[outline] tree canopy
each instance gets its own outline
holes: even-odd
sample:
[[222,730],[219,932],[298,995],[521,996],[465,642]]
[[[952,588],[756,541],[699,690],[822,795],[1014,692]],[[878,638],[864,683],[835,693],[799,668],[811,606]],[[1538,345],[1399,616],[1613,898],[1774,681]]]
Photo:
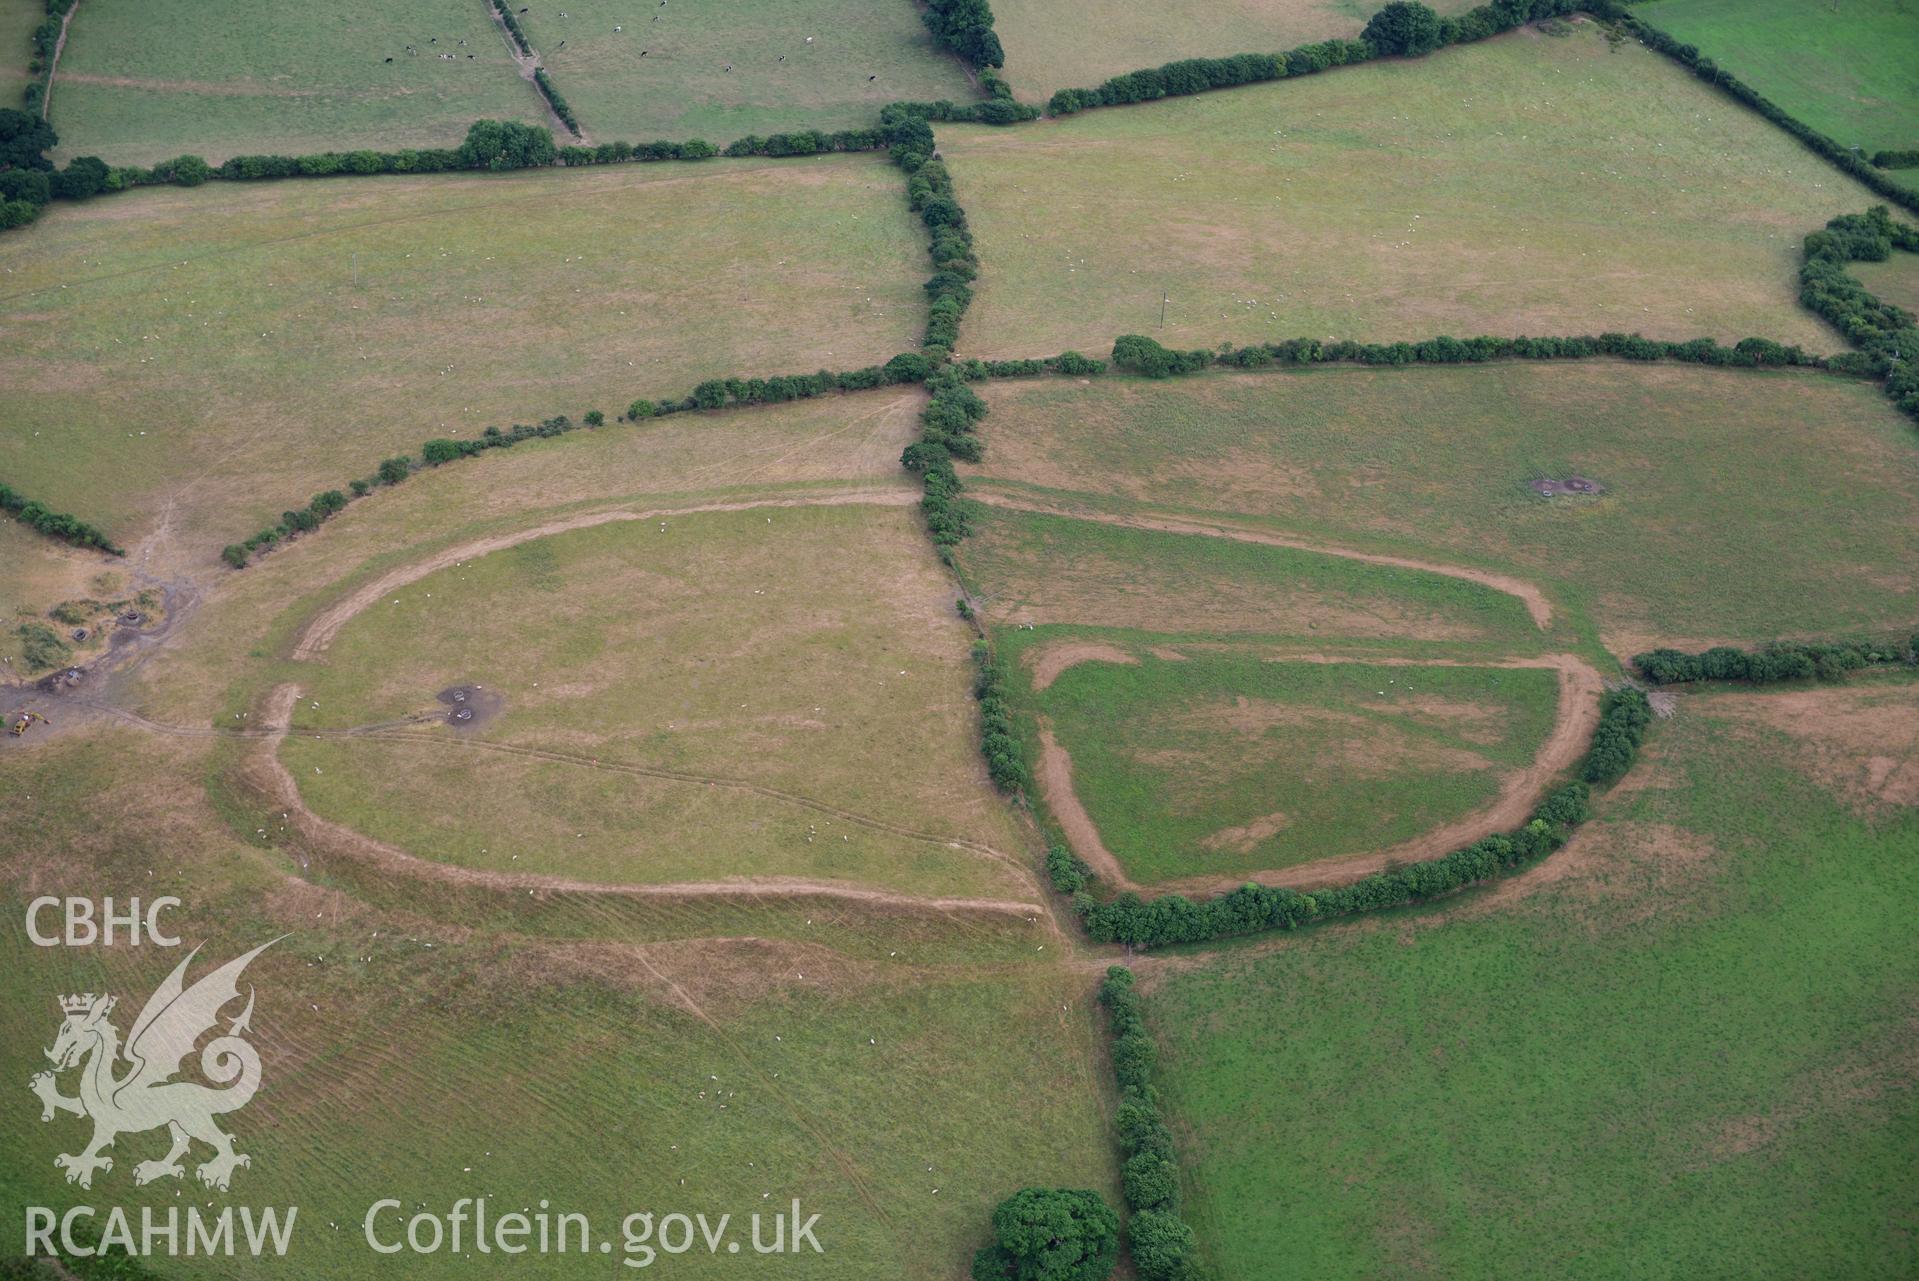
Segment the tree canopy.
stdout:
[[1116,1212],[1094,1191],[1027,1187],[1000,1204],[992,1215],[996,1241],[976,1254],[972,1270],[973,1281],[1106,1281],[1116,1263],[1119,1222]]

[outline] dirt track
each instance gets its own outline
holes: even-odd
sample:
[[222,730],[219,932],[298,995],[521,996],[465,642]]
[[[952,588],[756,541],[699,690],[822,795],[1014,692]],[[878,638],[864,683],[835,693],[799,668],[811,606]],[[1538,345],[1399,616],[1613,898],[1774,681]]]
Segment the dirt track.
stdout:
[[67,41],[70,25],[78,6],[79,0],[75,0],[64,15],[54,49],[49,59],[46,83],[40,106],[40,115],[43,121],[50,118],[50,110],[58,64]]
[[1266,531],[1171,517],[1128,516],[1058,507],[1009,495],[969,490],[969,495],[977,502],[1008,509],[1141,530],[1203,536],[1288,548],[1367,563],[1415,570],[1473,582],[1519,599],[1539,630],[1549,630],[1553,616],[1552,605],[1536,586],[1512,576],[1442,563],[1360,551]]
[[587,513],[524,529],[467,542],[415,561],[387,573],[320,612],[300,630],[289,655],[296,660],[308,660],[323,652],[346,622],[386,594],[457,563],[548,536],[613,522],[669,519],[695,514],[734,512],[770,508],[855,505],[908,506],[919,501],[919,490],[902,486],[883,489],[865,488],[815,495],[710,503],[684,507],[638,510],[619,509]]
[[[1153,892],[1210,893],[1226,891],[1248,882],[1295,888],[1350,882],[1391,865],[1437,857],[1492,834],[1515,828],[1530,815],[1553,779],[1579,759],[1597,726],[1603,682],[1597,670],[1580,658],[1565,654],[1502,660],[1427,660],[1278,652],[1265,656],[1274,661],[1313,663],[1365,662],[1372,665],[1525,668],[1553,670],[1558,675],[1559,695],[1554,727],[1530,765],[1503,778],[1497,799],[1484,809],[1388,849],[1318,860],[1285,868],[1219,877],[1194,877],[1151,884]],[[1147,889],[1131,879],[1100,837],[1096,827],[1073,791],[1070,756],[1042,725],[1042,752],[1036,775],[1041,792],[1074,852],[1118,890]],[[1101,656],[1084,654],[1077,662]]]

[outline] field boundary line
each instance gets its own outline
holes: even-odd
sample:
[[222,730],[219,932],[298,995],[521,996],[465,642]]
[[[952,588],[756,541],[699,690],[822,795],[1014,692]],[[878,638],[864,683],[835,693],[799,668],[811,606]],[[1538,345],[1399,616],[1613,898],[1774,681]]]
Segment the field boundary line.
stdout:
[[501,36],[520,78],[534,89],[557,136],[563,133],[570,134],[584,144],[591,143],[581,130],[568,125],[555,108],[546,90],[539,82],[538,74],[544,67],[539,55],[527,41],[524,52],[509,28],[504,14],[492,0],[481,0],[486,6],[492,23]]
[[49,59],[45,88],[40,105],[40,116],[43,121],[50,119],[50,108],[54,89],[58,63],[66,42],[71,21],[79,6],[80,0],[75,0],[64,16],[54,49]]
[[397,590],[456,563],[509,548],[528,541],[614,522],[668,519],[691,515],[767,509],[831,506],[909,506],[919,500],[919,494],[906,486],[885,489],[865,488],[815,495],[743,500],[641,510],[619,508],[588,513],[462,543],[394,569],[320,611],[299,630],[288,657],[305,662],[324,652],[344,625],[386,593]]
[[1513,576],[1408,557],[1362,551],[1300,537],[1242,527],[1225,522],[1211,523],[1195,519],[1150,513],[1134,516],[1103,512],[1079,511],[1006,494],[968,489],[967,493],[976,502],[1005,509],[1145,531],[1211,537],[1303,551],[1389,567],[1413,570],[1473,582],[1518,599],[1540,631],[1550,630],[1554,610],[1546,595],[1535,585]]

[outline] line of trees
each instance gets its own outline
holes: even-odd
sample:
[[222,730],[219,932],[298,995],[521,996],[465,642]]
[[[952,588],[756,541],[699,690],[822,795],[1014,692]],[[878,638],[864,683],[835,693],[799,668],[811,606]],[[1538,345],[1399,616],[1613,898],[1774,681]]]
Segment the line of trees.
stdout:
[[1625,775],[1635,760],[1646,729],[1652,718],[1650,703],[1643,691],[1630,686],[1607,691],[1602,697],[1600,719],[1582,764],[1581,775],[1585,782],[1598,786],[1609,786]]
[[1120,370],[1156,379],[1198,372],[1212,366],[1247,369],[1279,365],[1350,363],[1379,366],[1481,363],[1498,360],[1563,360],[1607,357],[1650,362],[1668,361],[1724,367],[1838,367],[1839,362],[1764,338],[1748,337],[1729,348],[1708,337],[1681,342],[1649,339],[1637,334],[1606,334],[1543,338],[1482,336],[1462,339],[1444,335],[1418,342],[1374,343],[1299,338],[1264,344],[1183,351],[1168,349],[1147,335],[1124,335],[1115,341],[1112,364]]
[[492,8],[518,48],[522,55],[531,56],[532,50],[530,43],[518,23],[510,5],[503,0],[491,0]]
[[1198,1274],[1194,1233],[1180,1216],[1180,1176],[1172,1136],[1160,1113],[1158,1091],[1152,1079],[1158,1050],[1145,1026],[1141,1001],[1129,968],[1109,966],[1097,997],[1107,1007],[1113,1039],[1111,1054],[1120,1094],[1116,1123],[1122,1161],[1122,1192],[1130,1213],[1126,1234],[1129,1252],[1141,1281],[1192,1281]]
[[1911,312],[1880,300],[1851,275],[1846,266],[1853,261],[1886,261],[1894,251],[1919,252],[1919,229],[1893,220],[1885,206],[1876,206],[1864,214],[1840,216],[1805,238],[1800,276],[1800,302],[1837,328],[1858,350],[1834,358],[1833,367],[1881,379],[1886,394],[1901,411],[1919,420],[1919,329]]
[[57,145],[57,133],[35,112],[0,108],[0,231],[32,222],[53,199],[85,199],[103,189],[109,169],[98,157],[76,157],[65,170],[57,170],[45,154]]
[[1623,29],[1640,39],[1648,47],[1667,56],[1792,135],[1795,139],[1881,196],[1912,212],[1919,212],[1919,194],[1884,175],[1860,152],[1842,145],[1784,110],[1689,44],[1680,41],[1622,9],[1614,15]]
[[1096,108],[1131,104],[1313,74],[1336,67],[1364,63],[1378,57],[1419,57],[1445,46],[1481,40],[1535,20],[1542,20],[1581,10],[1612,17],[1617,8],[1613,0],[1495,0],[1460,15],[1443,17],[1418,0],[1394,0],[1375,14],[1358,40],[1331,39],[1276,53],[1245,53],[1228,57],[1187,59],[1112,77],[1097,87],[1058,90],[1047,103],[1048,114],[1062,116]]
[[305,506],[284,511],[278,521],[240,543],[230,544],[222,549],[221,559],[235,570],[246,567],[254,555],[317,529],[355,499],[366,496],[378,487],[396,485],[408,478],[418,465],[411,456],[397,456],[382,461],[371,476],[351,481],[347,490],[331,489],[316,494]]
[[[537,134],[552,135],[541,127],[508,122],[477,122],[468,133],[472,148],[329,152],[300,156],[266,155],[235,156],[209,172],[212,178],[239,181],[356,174],[444,172],[476,168],[503,170],[558,164],[569,168],[616,164],[706,160],[718,157],[786,157],[879,150],[884,144],[879,130],[811,131],[744,137],[722,147],[703,140],[601,143],[595,146],[568,145],[546,150]],[[494,124],[510,125],[511,134],[480,126]]]
[[930,534],[943,560],[952,564],[952,548],[970,532],[971,513],[952,459],[980,460],[983,450],[973,428],[988,412],[984,401],[949,367],[941,367],[926,381],[932,397],[921,413],[922,438],[907,447],[901,457],[902,466],[921,475],[924,491],[920,506]]
[[979,705],[981,720],[981,749],[993,782],[1003,792],[1017,796],[1030,787],[1031,779],[1025,758],[1014,732],[1010,707],[1005,698],[1005,675],[1003,667],[985,639],[974,641],[972,654],[975,665],[974,696]]
[[[529,440],[554,438],[581,428],[601,428],[607,419],[600,410],[591,410],[576,422],[563,413],[534,424],[516,424],[506,429],[489,426],[477,438],[436,438],[425,441],[418,457],[401,456],[384,460],[370,477],[351,481],[346,491],[326,490],[301,508],[284,512],[280,520],[241,543],[227,545],[220,555],[232,568],[244,568],[258,553],[317,528],[353,500],[402,481],[419,468],[441,466]],[[936,369],[929,357],[916,352],[899,354],[885,364],[847,371],[767,377],[714,379],[702,382],[684,397],[656,400],[641,398],[632,401],[619,421],[635,423],[678,413],[804,400],[827,394],[928,381]]]
[[1558,849],[1590,814],[1591,786],[1608,784],[1623,776],[1635,759],[1652,713],[1644,692],[1630,686],[1607,692],[1602,701],[1600,724],[1577,777],[1552,791],[1525,825],[1513,832],[1493,835],[1439,858],[1387,869],[1346,885],[1304,892],[1250,883],[1202,902],[1174,893],[1147,899],[1129,891],[1102,903],[1084,888],[1074,895],[1074,907],[1094,941],[1152,948],[1297,927],[1310,923],[1429,900],[1534,862]]
[[1828,642],[1774,642],[1755,651],[1723,646],[1692,654],[1665,647],[1633,656],[1632,665],[1651,683],[1660,685],[1706,681],[1727,681],[1758,684],[1805,680],[1835,681],[1850,672],[1872,666],[1919,665],[1919,634],[1902,643],[1859,640]]
[[[792,157],[881,150],[888,146],[885,130],[801,131],[740,138],[722,147],[701,139],[557,146],[546,127],[509,121],[475,121],[460,147],[337,151],[292,155],[238,154],[215,166],[192,154],[148,165],[109,166],[96,157],[79,157],[57,173],[44,155],[58,143],[56,132],[35,114],[0,109],[0,231],[32,221],[51,199],[84,200],[97,195],[156,185],[196,186],[212,181],[247,181],[383,174],[425,174],[474,170],[503,171],[553,165],[576,167],[611,164],[706,160],[718,157]],[[1001,124],[1037,117],[1037,109],[1010,102],[991,101],[965,106],[942,102],[905,105],[916,111],[946,113],[941,117]]]
[[559,92],[547,70],[543,66],[534,69],[534,82],[557,118],[577,137],[582,133],[577,120],[565,97]]
[[929,314],[922,346],[943,361],[957,343],[960,322],[971,301],[971,284],[979,270],[965,213],[955,197],[949,171],[936,154],[933,132],[926,118],[897,104],[882,109],[882,128],[891,158],[907,176],[907,201],[929,232],[929,252],[935,272],[923,286],[929,297]]
[[80,547],[96,549],[114,556],[124,556],[125,552],[100,529],[72,515],[50,509],[40,502],[26,497],[4,484],[0,484],[0,511],[4,511],[43,535]]
[[78,0],[44,0],[44,17],[31,34],[32,54],[29,61],[29,81],[23,96],[26,111],[37,115],[42,112],[54,67],[54,59],[65,20]]

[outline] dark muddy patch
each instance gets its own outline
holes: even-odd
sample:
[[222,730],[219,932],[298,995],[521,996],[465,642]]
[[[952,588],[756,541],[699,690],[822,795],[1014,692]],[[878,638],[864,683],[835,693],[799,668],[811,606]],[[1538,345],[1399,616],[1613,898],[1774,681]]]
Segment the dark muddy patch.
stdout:
[[1604,492],[1604,487],[1597,481],[1584,476],[1572,475],[1561,479],[1539,478],[1528,482],[1528,488],[1534,493],[1544,497],[1568,495],[1575,496],[1591,496]]
[[35,688],[44,693],[60,693],[79,686],[84,683],[88,675],[87,668],[72,666],[57,671],[40,678],[35,684]]
[[505,706],[503,696],[478,684],[451,686],[436,695],[437,701],[447,708],[445,723],[457,729],[468,730],[477,728],[493,720]]

